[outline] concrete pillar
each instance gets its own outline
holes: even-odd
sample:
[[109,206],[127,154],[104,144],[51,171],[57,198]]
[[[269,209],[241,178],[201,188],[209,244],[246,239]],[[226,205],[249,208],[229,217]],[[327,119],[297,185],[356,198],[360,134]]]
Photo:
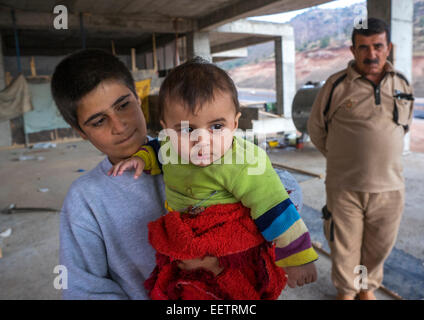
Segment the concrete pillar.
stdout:
[[[391,60],[397,70],[404,74],[410,83],[412,84],[412,70],[413,48],[413,12],[414,0],[368,0],[367,3],[368,17],[373,17],[381,19],[389,25],[391,32],[391,40],[394,46]],[[410,134],[405,135],[404,152],[408,152],[410,148]]]
[[[3,121],[1,122],[0,123],[0,146],[7,146],[11,145],[11,136],[10,121]],[[2,41],[2,37],[0,33],[0,91],[4,89],[6,85],[5,82],[5,78],[4,61],[3,56]]]
[[4,63],[2,45],[2,36],[0,33],[0,91],[4,89],[6,85],[5,80],[5,76]]
[[278,37],[274,40],[275,50],[276,82],[277,113],[287,118],[292,118],[292,104],[296,89],[295,57],[295,46],[294,37]]
[[209,36],[209,32],[193,32],[188,34],[186,38],[187,44],[187,58],[190,59],[195,56],[199,56],[211,62],[212,60],[210,45]]

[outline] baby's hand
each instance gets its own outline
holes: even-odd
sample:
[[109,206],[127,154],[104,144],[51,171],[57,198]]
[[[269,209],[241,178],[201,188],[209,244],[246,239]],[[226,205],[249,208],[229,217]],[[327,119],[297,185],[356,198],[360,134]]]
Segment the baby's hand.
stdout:
[[207,256],[203,258],[197,258],[188,260],[184,260],[180,261],[177,265],[180,269],[185,270],[192,270],[200,268],[202,268],[212,272],[216,276],[222,272],[224,268],[220,266],[218,258],[217,258],[213,256]]
[[283,268],[286,273],[288,278],[287,282],[290,288],[295,288],[297,284],[297,286],[303,286],[304,284],[308,284],[317,281],[317,273],[316,268],[314,262],[299,266],[285,267]]
[[121,175],[125,170],[135,169],[134,179],[137,179],[142,173],[145,166],[145,165],[144,161],[140,158],[135,156],[128,159],[121,161],[116,164],[108,171],[108,175],[114,175],[112,176]]

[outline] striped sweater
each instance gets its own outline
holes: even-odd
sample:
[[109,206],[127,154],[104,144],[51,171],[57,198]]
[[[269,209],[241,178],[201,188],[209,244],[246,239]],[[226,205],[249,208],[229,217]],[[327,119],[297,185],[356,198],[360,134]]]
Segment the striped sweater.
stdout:
[[[206,167],[201,167],[190,164],[182,164],[179,157],[175,155],[179,161],[175,164],[162,164],[168,208],[179,211],[202,202],[203,208],[211,205],[242,202],[244,206],[250,208],[252,217],[265,239],[276,244],[276,264],[281,267],[302,265],[315,261],[318,257],[312,246],[310,236],[307,228],[296,209],[264,150],[245,140],[235,137],[232,146],[223,157]],[[152,147],[148,148],[144,147],[136,155],[142,157],[146,165],[145,170],[152,172],[160,172],[157,157],[159,146],[158,141],[150,143]],[[170,154],[175,152],[169,142],[164,142],[160,152],[168,152],[168,160]]]

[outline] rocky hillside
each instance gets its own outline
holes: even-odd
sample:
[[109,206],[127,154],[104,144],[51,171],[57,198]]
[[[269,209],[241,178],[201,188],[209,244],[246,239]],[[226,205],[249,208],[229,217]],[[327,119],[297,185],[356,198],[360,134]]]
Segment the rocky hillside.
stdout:
[[415,56],[424,56],[424,0],[415,0],[414,3],[414,52]]
[[[347,8],[331,9],[312,9],[297,16],[290,21],[294,28],[296,41],[296,65],[297,87],[310,80],[315,81],[325,80],[331,74],[345,67],[352,56],[349,50],[352,24],[352,18],[355,14],[355,8],[360,5],[355,5]],[[237,59],[220,63],[223,68],[227,69],[239,87],[275,88],[274,51],[273,42],[248,47],[249,57],[242,59]],[[414,44],[413,79],[416,95],[424,96],[424,0],[414,0]]]

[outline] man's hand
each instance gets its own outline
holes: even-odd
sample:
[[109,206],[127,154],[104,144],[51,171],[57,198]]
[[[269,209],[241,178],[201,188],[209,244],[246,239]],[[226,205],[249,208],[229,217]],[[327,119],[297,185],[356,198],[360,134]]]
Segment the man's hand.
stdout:
[[214,273],[215,276],[222,272],[224,268],[222,268],[219,264],[218,258],[217,258],[213,256],[205,256],[207,257],[180,261],[177,266],[181,269],[184,270],[192,270],[196,269],[201,268],[205,269]]
[[297,286],[303,286],[304,284],[308,284],[317,281],[317,273],[316,268],[314,262],[299,266],[285,267],[283,268],[287,275],[288,279],[288,284],[290,288],[294,288]]
[[121,175],[125,170],[135,169],[134,179],[137,179],[142,173],[145,166],[145,165],[144,161],[139,157],[135,156],[128,159],[121,161],[116,164],[108,171],[108,175],[114,175],[112,176]]

